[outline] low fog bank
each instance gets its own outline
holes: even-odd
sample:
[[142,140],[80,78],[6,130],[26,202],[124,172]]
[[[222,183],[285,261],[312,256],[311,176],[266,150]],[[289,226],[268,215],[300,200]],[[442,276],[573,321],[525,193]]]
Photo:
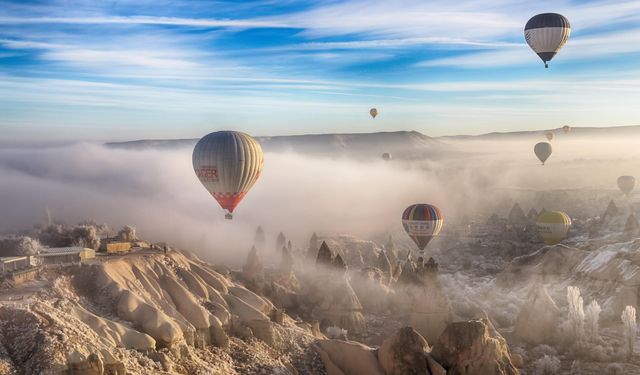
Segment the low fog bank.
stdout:
[[[48,209],[55,220],[72,224],[90,219],[117,227],[127,224],[135,224],[142,238],[167,242],[198,251],[200,255],[225,256],[227,261],[243,259],[251,245],[256,227],[261,224],[272,240],[282,230],[297,246],[305,247],[311,232],[322,234],[347,233],[368,238],[401,231],[400,216],[405,206],[418,202],[428,202],[440,206],[446,219],[454,220],[463,216],[488,215],[498,209],[503,215],[516,200],[534,204],[535,191],[554,189],[601,189],[604,193],[616,197],[616,178],[622,174],[635,174],[640,160],[640,151],[631,139],[587,140],[574,141],[559,137],[553,143],[554,153],[543,168],[532,153],[535,141],[447,141],[452,146],[463,151],[463,155],[436,157],[415,161],[394,160],[386,163],[378,158],[367,161],[313,157],[290,153],[266,153],[264,171],[258,183],[236,210],[233,221],[224,220],[223,212],[194,176],[191,164],[191,148],[128,150],[87,143],[44,149],[0,149],[0,232],[9,232],[46,222]],[[550,209],[567,209],[563,207],[546,207]],[[595,207],[599,213],[605,207]]]

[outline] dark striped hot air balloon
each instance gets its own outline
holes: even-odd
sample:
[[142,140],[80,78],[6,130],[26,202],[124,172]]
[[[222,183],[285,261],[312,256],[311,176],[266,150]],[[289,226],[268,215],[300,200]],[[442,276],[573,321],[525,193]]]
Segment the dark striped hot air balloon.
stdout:
[[545,68],[548,68],[548,63],[566,43],[570,35],[571,29],[570,24],[567,18],[557,13],[543,13],[532,17],[527,23],[524,30],[525,39],[534,52],[541,58],[545,65]]
[[421,251],[425,248],[432,239],[441,231],[444,221],[440,210],[435,206],[428,204],[415,204],[406,208],[402,215],[402,223],[405,230],[409,236],[416,244]]
[[260,144],[253,138],[245,133],[233,131],[218,131],[207,135],[198,141],[194,149],[192,159],[194,170],[198,178],[211,195],[217,200],[221,207],[227,211],[226,218],[231,220],[233,211],[258,179],[264,163],[263,153]]

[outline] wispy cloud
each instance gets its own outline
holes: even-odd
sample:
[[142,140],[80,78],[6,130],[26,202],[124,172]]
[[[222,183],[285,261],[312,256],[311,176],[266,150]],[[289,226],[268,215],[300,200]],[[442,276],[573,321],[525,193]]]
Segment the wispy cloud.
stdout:
[[100,17],[0,17],[0,23],[9,24],[74,24],[135,25],[154,25],[177,26],[204,28],[287,28],[295,26],[280,22],[245,19],[210,19],[167,17],[139,16],[104,16]]
[[[589,35],[585,36],[577,35],[572,36],[566,46],[560,52],[557,58],[564,61],[584,59],[597,60],[609,59],[614,55],[633,53],[640,53],[640,29],[629,29],[631,30],[616,31],[601,33],[593,36]],[[517,49],[513,48],[503,48],[490,51],[472,52],[458,56],[428,60],[418,63],[417,66],[428,67],[446,67],[479,68],[522,65],[536,61],[536,55],[527,47]]]

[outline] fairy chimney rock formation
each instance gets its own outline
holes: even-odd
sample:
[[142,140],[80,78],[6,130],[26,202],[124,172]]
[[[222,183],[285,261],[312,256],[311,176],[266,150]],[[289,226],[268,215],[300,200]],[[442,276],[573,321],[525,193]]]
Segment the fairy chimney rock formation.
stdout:
[[254,240],[254,244],[260,247],[264,246],[265,240],[265,234],[263,228],[260,226],[258,226],[258,227],[255,234]]
[[281,260],[279,268],[280,272],[285,273],[287,274],[292,272],[294,263],[294,261],[290,251],[288,248],[283,246],[281,252]]
[[263,265],[260,260],[255,246],[253,246],[249,253],[245,264],[242,269],[243,275],[247,280],[255,280],[259,278],[263,275],[264,269]]
[[316,233],[314,232],[310,238],[309,243],[308,253],[311,258],[315,258],[317,254],[319,248],[318,241],[318,237]]
[[317,253],[316,260],[316,266],[324,266],[328,267],[332,266],[333,260],[333,256],[332,252],[328,246],[325,241],[323,241]]
[[534,222],[537,221],[539,214],[535,209],[536,208],[532,208],[528,211],[527,215],[527,219]]
[[276,250],[278,250],[285,246],[286,242],[286,238],[283,232],[280,232],[276,240],[276,244],[275,246]]
[[523,224],[527,222],[527,219],[519,203],[515,203],[511,209],[508,218],[509,223],[514,224]]
[[631,213],[628,218],[625,224],[624,231],[624,235],[629,238],[630,238],[638,234],[639,224],[635,214]]
[[514,335],[524,341],[537,345],[550,342],[557,328],[561,314],[560,310],[543,285],[539,284],[530,292],[526,302],[522,307],[517,317],[514,331]]
[[619,214],[619,210],[617,206],[613,200],[610,200],[610,201],[605,211],[602,216],[602,220],[604,221],[613,219],[615,217]]

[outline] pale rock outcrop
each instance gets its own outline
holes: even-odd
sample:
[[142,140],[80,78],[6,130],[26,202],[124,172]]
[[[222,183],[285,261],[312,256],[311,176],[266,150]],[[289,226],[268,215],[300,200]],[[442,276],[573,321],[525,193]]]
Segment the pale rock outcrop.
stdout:
[[380,269],[368,267],[361,270],[354,277],[351,281],[352,286],[359,300],[367,311],[372,311],[383,312],[388,306],[389,302],[387,298],[389,295],[393,294],[393,290],[384,283],[385,279],[384,273]]
[[448,375],[518,375],[519,372],[512,363],[506,342],[495,330],[492,337],[488,324],[480,319],[464,322],[457,322],[449,324],[432,349],[431,356],[446,369]]
[[429,349],[428,343],[420,334],[410,327],[404,327],[395,334],[385,339],[382,344],[378,352],[378,360],[386,375],[422,374],[429,373],[429,365],[426,357],[426,353]]
[[516,320],[514,331],[514,335],[524,341],[537,345],[551,342],[558,326],[561,315],[560,309],[549,295],[545,287],[540,284],[532,289]]
[[431,257],[426,263],[419,261],[415,272],[422,284],[407,288],[406,289],[410,302],[409,324],[413,327],[423,336],[428,340],[434,341],[438,338],[445,328],[453,319],[453,315],[450,303],[437,278],[438,272],[438,265]]
[[372,348],[356,342],[337,340],[321,340],[316,343],[315,347],[322,360],[328,375],[385,375],[384,371],[380,366]]
[[171,298],[179,313],[191,324],[195,327],[198,337],[202,340],[197,340],[196,343],[202,343],[196,346],[211,344],[222,347],[227,346],[229,340],[223,328],[220,320],[201,305],[198,302],[188,290],[181,285],[173,278],[165,276],[161,279],[164,289],[167,290]]
[[232,294],[225,295],[225,297],[230,307],[232,313],[238,317],[240,322],[245,326],[249,327],[255,337],[271,345],[275,345],[277,340],[273,325],[268,316],[240,298]]
[[190,270],[199,276],[207,283],[223,295],[228,293],[228,288],[231,284],[225,277],[214,271],[209,269],[205,269],[204,267],[194,263],[190,264]]
[[382,271],[384,275],[384,280],[380,280],[385,284],[389,284],[392,278],[393,274],[393,269],[390,261],[387,255],[385,250],[383,250],[379,253],[376,264],[376,267]]
[[228,289],[230,294],[237,296],[239,298],[267,316],[271,314],[275,307],[273,305],[270,301],[266,299],[259,296],[253,292],[243,287],[239,286],[233,286]]
[[167,315],[158,309],[144,302],[138,297],[128,290],[124,290],[121,295],[117,307],[118,315],[122,318],[131,321],[145,333],[154,338],[160,344],[170,347],[175,343],[183,339],[182,331],[178,325]]
[[145,351],[153,350],[156,346],[156,341],[149,335],[142,333],[118,323],[95,315],[78,305],[74,305],[71,309],[70,313],[77,318],[89,326],[92,330],[96,332],[101,339],[106,340],[114,347],[125,347],[123,348]]
[[362,311],[362,306],[347,277],[346,273],[347,267],[339,253],[333,258],[331,249],[323,241],[316,259],[316,271],[317,275],[308,294],[308,301],[315,306],[312,311],[314,318],[320,320],[323,328],[330,326],[336,326],[347,330],[351,333],[360,334],[365,332],[366,328],[365,320]]
[[397,247],[394,240],[393,239],[392,235],[389,235],[387,242],[384,247],[384,249],[391,264],[395,264],[398,262],[399,258],[398,259],[399,253]]
[[363,308],[349,282],[344,275],[331,281],[325,281],[324,296],[320,304],[313,311],[313,316],[321,321],[331,322],[329,324],[345,329],[350,333],[361,334],[366,331],[366,323],[362,312]]

